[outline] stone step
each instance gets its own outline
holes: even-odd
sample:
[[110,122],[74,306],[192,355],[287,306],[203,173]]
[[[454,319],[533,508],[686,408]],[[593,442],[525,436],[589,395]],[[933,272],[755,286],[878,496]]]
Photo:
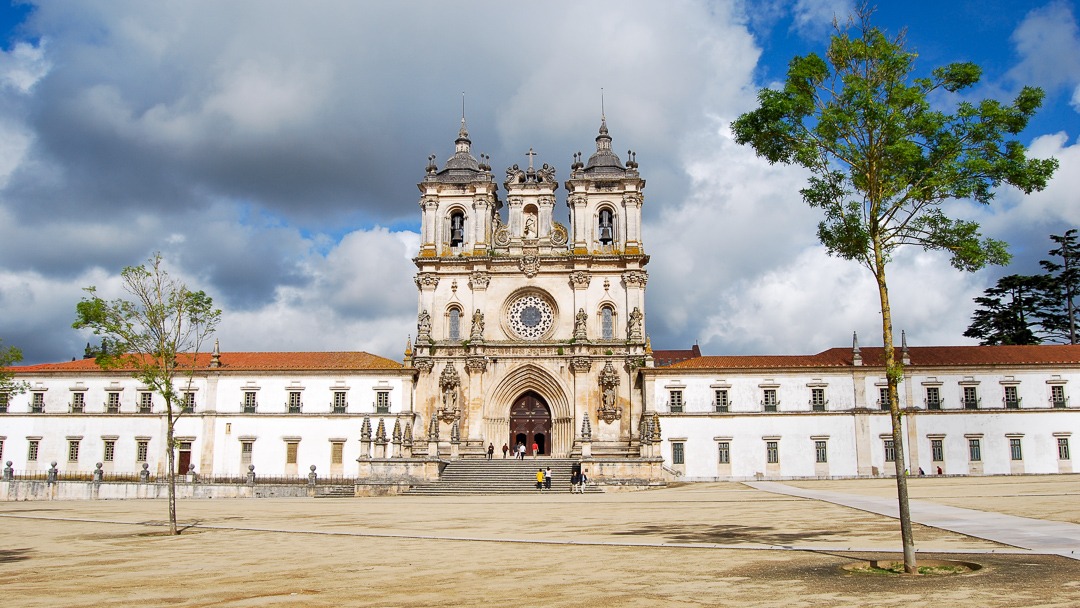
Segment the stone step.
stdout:
[[[547,491],[554,493],[571,493],[570,480],[573,468],[579,462],[572,459],[560,459],[546,458],[518,460],[496,458],[491,460],[483,459],[452,460],[443,470],[438,481],[414,486],[409,489],[408,494],[439,495],[527,494],[537,493],[535,477],[538,469],[552,469],[552,489]],[[585,490],[589,492],[602,492],[598,487],[590,486]]]

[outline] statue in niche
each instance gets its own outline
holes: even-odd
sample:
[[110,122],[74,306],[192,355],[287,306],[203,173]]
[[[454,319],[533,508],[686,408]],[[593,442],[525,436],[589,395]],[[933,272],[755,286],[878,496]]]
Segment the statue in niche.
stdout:
[[443,398],[443,407],[445,411],[453,411],[457,409],[458,403],[458,392],[456,386],[449,386],[444,389]]
[[526,218],[524,229],[524,237],[528,238],[536,233],[536,220],[530,216]]
[[614,409],[616,398],[615,387],[611,385],[608,385],[603,388],[602,403],[604,410]]
[[588,316],[583,308],[580,308],[575,317],[574,334],[574,339],[587,339],[587,320]]
[[629,339],[633,341],[639,341],[643,339],[642,327],[643,315],[638,307],[635,307],[630,314],[628,334]]
[[417,332],[418,342],[422,339],[426,340],[430,338],[431,326],[431,319],[429,314],[426,309],[421,311],[418,317],[418,330]]
[[484,322],[484,316],[478,307],[472,316],[471,339],[481,339],[483,335],[485,325]]

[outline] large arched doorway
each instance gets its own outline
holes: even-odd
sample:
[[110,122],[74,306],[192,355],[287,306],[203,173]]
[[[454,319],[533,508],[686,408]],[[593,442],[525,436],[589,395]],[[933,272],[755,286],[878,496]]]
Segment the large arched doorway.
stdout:
[[516,446],[520,443],[525,444],[527,452],[531,453],[532,445],[535,441],[538,447],[538,453],[542,455],[549,455],[551,451],[552,421],[550,409],[542,397],[534,392],[530,391],[520,396],[514,403],[510,411],[509,434],[510,445]]

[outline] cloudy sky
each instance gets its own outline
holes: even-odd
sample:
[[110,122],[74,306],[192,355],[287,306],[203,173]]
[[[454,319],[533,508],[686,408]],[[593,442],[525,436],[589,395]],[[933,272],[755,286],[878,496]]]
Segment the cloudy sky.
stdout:
[[[810,353],[848,343],[855,329],[864,345],[880,344],[878,302],[868,272],[853,263],[828,257],[815,240],[816,215],[797,194],[807,178],[801,170],[769,165],[731,140],[728,123],[754,106],[756,89],[780,82],[791,56],[825,49],[833,17],[851,10],[847,0],[616,2],[117,2],[20,2],[0,7],[0,338],[23,349],[27,363],[64,360],[80,354],[90,336],[70,329],[81,287],[95,285],[107,296],[117,295],[118,270],[161,250],[172,272],[211,294],[225,313],[218,335],[225,350],[365,350],[399,359],[407,335],[415,331],[416,300],[411,259],[418,247],[418,190],[428,154],[449,158],[459,124],[463,91],[474,152],[490,154],[497,175],[532,148],[565,179],[574,152],[592,150],[601,112],[601,88],[616,151],[634,150],[645,179],[644,242],[651,255],[646,326],[655,348],[684,348],[697,341],[707,354]],[[1052,244],[1046,237],[1080,225],[1080,31],[1074,2],[958,1],[886,3],[874,19],[892,33],[904,28],[924,70],[952,61],[975,61],[985,68],[984,80],[969,97],[1009,100],[1024,83],[1046,89],[1046,107],[1021,137],[1034,156],[1057,156],[1062,166],[1046,191],[1027,197],[1003,188],[990,208],[957,203],[955,213],[980,220],[987,234],[1011,242],[1015,264],[968,275],[952,270],[943,257],[908,250],[891,266],[896,329],[906,329],[911,344],[962,344],[974,297],[1004,273],[1033,272]]]

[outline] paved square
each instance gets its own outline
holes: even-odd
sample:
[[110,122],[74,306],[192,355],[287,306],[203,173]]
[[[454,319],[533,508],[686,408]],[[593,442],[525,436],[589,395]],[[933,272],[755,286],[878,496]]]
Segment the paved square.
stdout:
[[[34,502],[0,503],[0,582],[4,606],[654,606],[658,605],[833,606],[1080,606],[1080,561],[1032,553],[934,528],[915,526],[919,555],[975,561],[987,567],[978,573],[956,577],[882,578],[841,573],[840,567],[856,559],[899,550],[898,524],[891,518],[820,501],[768,493],[734,483],[684,485],[659,491],[594,495],[545,494],[520,497],[395,497],[348,499],[257,499],[182,501],[177,508],[182,520],[194,525],[179,537],[165,536],[158,525],[166,513],[163,501]],[[949,505],[1077,523],[1080,476],[912,479],[912,498]],[[892,480],[791,482],[795,487],[888,497]]]

